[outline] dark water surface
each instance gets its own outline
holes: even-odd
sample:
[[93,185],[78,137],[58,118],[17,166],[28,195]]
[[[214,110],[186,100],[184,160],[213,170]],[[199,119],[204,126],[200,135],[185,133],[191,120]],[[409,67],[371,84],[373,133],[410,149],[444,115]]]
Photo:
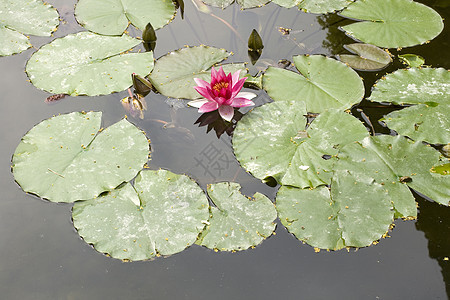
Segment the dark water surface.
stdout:
[[[254,249],[236,253],[218,253],[196,245],[176,255],[151,261],[127,263],[101,255],[82,240],[75,231],[71,222],[71,204],[53,204],[24,193],[15,182],[10,171],[11,157],[22,136],[36,124],[53,115],[75,111],[103,111],[103,127],[121,120],[125,113],[120,103],[126,92],[100,97],[69,97],[51,105],[44,103],[48,93],[38,90],[28,82],[24,69],[26,62],[35,49],[30,49],[18,55],[0,58],[1,81],[0,156],[1,187],[0,208],[0,299],[289,299],[447,299],[446,288],[450,293],[450,261],[443,260],[450,255],[450,209],[417,197],[420,211],[417,221],[397,221],[390,238],[384,239],[377,245],[358,250],[315,253],[312,247],[300,243],[279,224],[275,235]],[[156,58],[184,46],[204,44],[235,52],[230,61],[248,61],[246,40],[254,27],[259,31],[266,46],[257,67],[249,66],[251,74],[282,59],[305,53],[331,55],[344,52],[342,45],[353,42],[337,29],[348,21],[335,15],[323,16],[302,13],[295,9],[284,9],[272,4],[262,8],[240,11],[236,4],[224,10],[212,9],[213,13],[234,25],[244,42],[218,19],[200,12],[187,0],[184,21],[178,14],[172,23],[157,32]],[[199,115],[194,108],[179,107],[180,101],[172,101],[160,95],[147,95],[148,111],[143,120],[129,118],[133,123],[145,130],[152,141],[151,169],[165,168],[177,173],[186,173],[197,180],[203,188],[209,183],[220,181],[236,181],[242,185],[244,193],[250,195],[258,191],[274,199],[276,189],[259,182],[240,168],[232,154],[229,137],[225,134],[218,139],[214,131],[207,133],[205,128],[193,124]],[[429,66],[449,68],[450,61],[448,21],[443,33],[429,44],[402,50],[401,53],[412,53],[424,56]],[[55,38],[83,30],[73,19],[73,0],[49,0],[58,10],[65,21],[55,34]],[[376,121],[391,109],[363,101],[358,107],[369,116],[377,132],[390,133]],[[380,72],[359,74],[365,78],[367,96],[376,78],[402,67],[398,62]],[[202,168],[210,164],[204,152],[212,147],[224,157],[218,167]],[[439,1],[421,1],[433,7],[445,18],[450,18],[449,9],[433,5]],[[52,39],[32,37],[32,44],[37,48]],[[279,26],[293,29],[288,39],[277,32]],[[257,106],[269,101],[264,92],[258,91]],[[162,128],[162,122],[174,122],[174,128]],[[361,117],[360,112],[353,108],[354,116]],[[136,30],[130,29],[131,34],[138,34]]]

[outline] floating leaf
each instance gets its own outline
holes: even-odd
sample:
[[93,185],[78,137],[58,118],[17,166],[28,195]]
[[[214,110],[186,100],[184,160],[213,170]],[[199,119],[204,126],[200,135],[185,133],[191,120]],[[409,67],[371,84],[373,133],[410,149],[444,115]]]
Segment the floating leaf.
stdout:
[[149,148],[148,142],[144,134],[136,127],[124,119],[98,133],[100,128],[101,112],[90,112],[88,113],[73,113],[57,116],[43,121],[30,130],[22,139],[15,152],[12,161],[12,169],[15,179],[25,192],[32,193],[54,202],[69,202],[94,198],[104,191],[109,191],[123,182],[131,180],[148,160]]
[[272,234],[275,229],[275,224],[273,223],[277,216],[276,210],[272,202],[265,196],[259,193],[254,194],[254,199],[248,199],[239,192],[240,186],[238,183],[223,182],[209,185],[207,191],[215,207],[211,207],[211,216],[208,224],[199,237],[198,244],[205,246],[211,249],[215,249],[227,251],[238,250],[244,250],[257,245]]
[[[271,0],[236,0],[236,2],[240,5],[241,9],[245,9],[257,7],[260,7],[269,2]],[[232,4],[235,0],[201,0],[205,3],[212,6],[219,7],[223,9],[227,7]]]
[[401,61],[408,65],[410,67],[415,67],[417,68],[421,66],[425,63],[425,59],[422,57],[418,55],[412,54],[405,54],[403,55],[398,55]]
[[273,2],[283,7],[290,8],[296,6],[306,12],[310,13],[323,14],[333,12],[345,8],[355,0],[273,0]]
[[170,255],[181,251],[195,242],[199,233],[203,228],[208,218],[208,202],[202,189],[193,181],[184,175],[177,175],[165,170],[153,171],[149,170],[140,172],[136,179],[134,188],[128,183],[122,187],[98,198],[87,201],[78,202],[74,204],[72,215],[75,228],[87,243],[93,244],[96,250],[108,254],[114,258],[130,260],[142,260],[149,259],[158,255]]
[[369,137],[357,143],[349,144],[343,147],[338,155],[338,160],[335,166],[335,170],[346,170],[358,177],[370,177],[385,188],[393,200],[394,207],[401,217],[415,217],[417,213],[414,199],[407,186],[439,203],[448,205],[450,192],[450,181],[448,177],[431,172],[432,167],[441,164],[440,153],[431,147],[425,145],[421,142],[415,142],[400,136],[384,136]]
[[2,0],[0,3],[0,56],[5,56],[21,52],[31,47],[27,37],[21,33],[40,36],[50,36],[52,32],[56,30],[59,23],[59,17],[58,13],[51,5],[47,4],[40,0]]
[[108,35],[122,35],[130,23],[139,29],[144,30],[147,24],[151,23],[154,28],[158,29],[169,23],[175,15],[175,7],[171,0],[79,0],[75,9],[75,15],[79,23],[88,30],[101,34]]
[[427,104],[431,102],[449,104],[450,86],[450,72],[442,68],[412,68],[408,69],[401,69],[387,75],[377,82],[373,89],[372,93],[368,100],[379,102],[388,102],[396,104]]
[[311,190],[283,186],[279,189],[276,199],[276,205],[280,219],[283,225],[300,240],[314,247],[325,249],[337,250],[346,247],[365,247],[380,239],[388,230],[393,220],[393,213],[390,199],[382,185],[352,175],[344,171],[335,173],[331,186],[331,192],[327,187],[323,186]]
[[363,1],[356,1],[341,12],[341,16],[363,21],[341,27],[350,36],[361,41],[381,47],[389,48],[406,47],[422,44],[436,37],[442,31],[444,26],[442,19],[438,13],[429,7],[419,3],[409,0],[367,0]]
[[432,174],[433,173],[437,173],[443,175],[450,175],[450,163],[446,163],[446,164],[435,166],[431,169]]
[[115,37],[103,36],[87,32],[81,32],[76,34],[67,35],[66,37],[57,39],[42,47],[32,55],[27,64],[26,71],[31,81],[36,87],[52,93],[62,93],[74,96],[79,95],[87,95],[91,96],[111,93],[121,91],[132,85],[132,79],[130,74],[135,73],[142,76],[148,75],[153,67],[153,52],[119,54],[139,44],[139,40],[127,36]]
[[327,110],[314,120],[310,127],[305,132],[306,120],[305,115],[306,111],[303,103],[283,101],[266,104],[261,107],[256,108],[242,118],[235,129],[233,137],[233,145],[236,157],[246,170],[262,180],[268,177],[274,177],[280,184],[301,187],[313,187],[324,184],[330,184],[332,173],[333,156],[338,153],[338,149],[346,144],[362,139],[369,134],[360,121],[348,114],[337,110]]
[[386,123],[388,127],[400,134],[408,137],[416,141],[425,141],[434,144],[445,144],[450,143],[450,100],[448,104],[442,104],[435,106],[429,106],[425,104],[422,104],[410,107],[397,111],[392,112],[382,119]]
[[[159,92],[165,96],[174,98],[197,99],[202,97],[193,87],[196,85],[193,78],[199,78],[209,82],[211,78],[211,67],[215,64],[227,58],[231,54],[222,49],[204,46],[193,47],[185,48],[170,53],[160,58],[156,61],[154,69],[149,78],[153,85]],[[226,73],[234,72],[245,68],[244,64],[228,64],[222,66]],[[245,72],[241,72],[241,76],[245,76]]]
[[392,60],[389,54],[385,51],[373,45],[367,44],[356,43],[343,46],[347,49],[347,50],[357,55],[342,54],[338,55],[339,60],[347,64],[354,69],[359,70],[368,70],[373,71],[380,70],[387,66]]
[[336,60],[319,55],[308,56],[304,55],[294,56],[294,63],[300,74],[280,68],[269,67],[263,77],[263,86],[271,98],[277,101],[289,101],[293,100],[306,102],[307,112],[320,113],[329,108],[335,108],[344,110],[361,101],[364,94],[364,88],[363,83],[358,74],[346,65]]

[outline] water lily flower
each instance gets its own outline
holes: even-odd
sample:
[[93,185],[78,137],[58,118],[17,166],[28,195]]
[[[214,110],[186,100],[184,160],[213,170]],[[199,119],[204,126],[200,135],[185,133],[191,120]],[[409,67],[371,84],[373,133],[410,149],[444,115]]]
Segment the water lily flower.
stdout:
[[257,96],[253,93],[247,92],[240,92],[247,78],[239,79],[240,69],[233,74],[229,73],[227,76],[221,66],[217,72],[213,67],[211,73],[211,82],[209,83],[198,78],[193,78],[197,85],[194,88],[198,93],[204,97],[203,99],[195,100],[189,102],[188,105],[199,108],[198,112],[201,113],[212,112],[210,111],[218,110],[221,117],[227,121],[231,121],[234,115],[234,108],[250,106],[254,105],[253,101],[250,100]]

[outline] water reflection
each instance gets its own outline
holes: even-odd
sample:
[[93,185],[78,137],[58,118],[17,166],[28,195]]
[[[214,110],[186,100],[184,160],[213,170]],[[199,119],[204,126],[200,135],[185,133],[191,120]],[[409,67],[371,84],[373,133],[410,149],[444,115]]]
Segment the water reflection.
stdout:
[[231,123],[226,121],[219,115],[218,110],[202,114],[193,124],[198,124],[199,127],[207,126],[206,132],[208,133],[212,130],[214,130],[218,139],[221,135],[226,132],[229,137],[233,132],[238,121],[242,118],[243,114],[236,109],[235,110]]

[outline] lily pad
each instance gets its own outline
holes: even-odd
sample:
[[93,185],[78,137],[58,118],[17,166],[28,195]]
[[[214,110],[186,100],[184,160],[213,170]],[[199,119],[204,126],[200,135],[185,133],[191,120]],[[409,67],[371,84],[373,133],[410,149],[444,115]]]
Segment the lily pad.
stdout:
[[273,2],[283,7],[290,8],[296,6],[306,12],[310,13],[321,14],[330,13],[345,8],[355,0],[273,0]]
[[431,8],[420,3],[409,0],[367,0],[363,1],[356,1],[350,5],[340,13],[341,16],[363,21],[341,27],[348,35],[365,43],[387,48],[407,47],[425,43],[440,34],[444,27],[442,19],[438,13]]
[[410,67],[414,67],[416,68],[420,67],[425,64],[425,59],[422,57],[418,55],[412,54],[405,54],[401,55],[398,55],[399,59]]
[[169,23],[173,18],[175,14],[175,6],[171,0],[79,0],[75,9],[75,14],[78,22],[88,30],[101,34],[108,35],[122,35],[130,23],[139,29],[144,30],[147,24],[151,23],[154,29],[158,29]]
[[450,192],[450,182],[449,178],[431,171],[433,167],[442,164],[439,152],[431,147],[425,145],[421,142],[415,142],[401,136],[384,136],[369,137],[359,142],[344,146],[338,155],[338,160],[335,166],[335,170],[346,170],[358,177],[370,177],[373,181],[383,185],[393,200],[394,207],[400,216],[407,217],[415,217],[417,213],[414,198],[407,187],[409,187],[439,203],[448,205]]
[[346,247],[366,247],[377,241],[388,231],[393,219],[393,213],[390,199],[382,185],[354,176],[346,171],[336,172],[331,185],[331,192],[327,187],[323,186],[311,190],[283,186],[279,189],[276,199],[276,207],[282,224],[301,241],[318,248],[336,250]]
[[24,34],[40,36],[50,36],[52,32],[56,30],[59,23],[59,14],[51,5],[47,4],[40,0],[2,0],[0,3],[0,57],[22,52],[32,46]]
[[429,104],[432,102],[440,104],[449,104],[450,86],[450,72],[442,68],[411,68],[409,69],[401,69],[387,75],[377,82],[373,89],[371,96],[367,99],[377,102],[387,102],[395,104]]
[[240,186],[238,183],[233,183],[223,182],[209,185],[207,191],[215,207],[211,207],[211,216],[208,224],[201,234],[197,243],[212,249],[227,251],[233,251],[244,250],[259,244],[273,233],[276,225],[273,223],[277,216],[277,213],[274,205],[267,197],[257,192],[251,200],[247,198],[239,192]]
[[56,39],[50,43],[42,47],[32,55],[27,64],[26,71],[31,81],[36,87],[55,94],[84,95],[94,96],[121,91],[132,85],[131,73],[135,73],[141,76],[145,76],[149,74],[154,64],[152,52],[119,54],[139,44],[139,40],[125,35],[120,37],[103,36],[87,32],[68,35],[63,38]]
[[448,104],[443,104],[430,106],[425,104],[422,104],[405,108],[401,110],[392,112],[382,119],[388,127],[400,134],[408,137],[416,141],[424,141],[433,144],[445,144],[450,143],[450,100]]
[[245,169],[261,180],[272,177],[281,184],[302,187],[314,187],[325,184],[330,184],[332,173],[332,166],[335,160],[334,156],[338,153],[338,149],[346,144],[365,138],[368,134],[367,130],[359,120],[344,112],[336,110],[325,111],[315,119],[309,128],[305,130],[307,120],[304,116],[306,112],[303,102],[294,102],[282,101],[272,103],[256,108],[242,118],[235,129],[233,137],[233,146],[236,157]]
[[[242,9],[246,9],[251,8],[260,7],[269,2],[271,1],[269,0],[236,0],[236,1]],[[217,7],[219,7],[223,9],[227,7],[232,4],[235,0],[202,0],[205,4]]]
[[94,199],[75,203],[72,214],[74,225],[85,241],[93,245],[97,251],[106,253],[115,258],[134,261],[149,259],[159,255],[170,255],[180,252],[195,242],[199,233],[203,228],[208,218],[208,202],[202,189],[186,175],[178,175],[165,170],[153,171],[141,171],[136,179],[134,188],[128,183],[104,196]]
[[39,123],[26,134],[16,149],[12,161],[12,169],[15,179],[25,192],[32,193],[54,202],[69,202],[94,198],[104,191],[109,191],[123,182],[131,180],[139,171],[148,160],[149,146],[145,134],[128,121],[124,119],[99,132],[101,121],[101,112],[80,113],[77,112],[50,118]]
[[269,67],[263,77],[263,86],[271,98],[277,101],[302,101],[306,103],[306,107],[308,112],[320,113],[329,108],[335,108],[343,110],[350,108],[355,104],[360,102],[364,94],[364,87],[361,79],[356,72],[346,65],[336,60],[319,55],[300,55],[294,57],[294,63],[300,74],[280,68]]
[[392,60],[389,54],[385,51],[373,45],[358,43],[343,46],[347,49],[347,50],[358,55],[341,54],[336,56],[340,59],[339,60],[345,63],[354,69],[364,71],[373,71],[380,70],[386,67]]
[[[211,78],[211,67],[225,59],[230,55],[226,50],[205,46],[185,48],[169,53],[156,61],[155,66],[149,78],[153,85],[159,92],[165,96],[174,98],[195,99],[201,98],[201,95],[193,88],[196,84],[193,78],[199,78],[209,82]],[[240,69],[244,71],[240,73],[242,78],[246,73],[244,64],[227,64],[222,66],[226,73],[234,72]]]

